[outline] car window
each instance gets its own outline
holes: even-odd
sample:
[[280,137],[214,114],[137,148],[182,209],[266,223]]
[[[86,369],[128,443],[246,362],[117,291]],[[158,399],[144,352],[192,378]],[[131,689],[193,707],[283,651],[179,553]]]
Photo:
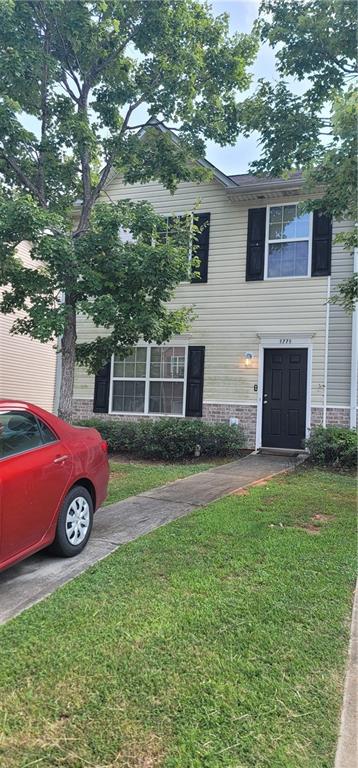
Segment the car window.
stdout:
[[25,411],[7,411],[0,414],[0,459],[26,451],[43,445],[43,441],[37,420],[33,414]]
[[39,426],[42,439],[42,440],[44,444],[48,444],[54,442],[58,440],[58,438],[55,434],[48,426],[48,425],[43,422],[39,419],[37,419]]

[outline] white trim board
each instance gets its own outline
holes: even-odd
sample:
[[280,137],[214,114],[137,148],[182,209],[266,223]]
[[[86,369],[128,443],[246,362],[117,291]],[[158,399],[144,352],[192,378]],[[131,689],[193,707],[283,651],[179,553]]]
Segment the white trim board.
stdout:
[[255,401],[234,401],[236,400],[223,401],[216,399],[212,400],[203,400],[203,405],[213,405],[236,406],[257,406],[257,402]]

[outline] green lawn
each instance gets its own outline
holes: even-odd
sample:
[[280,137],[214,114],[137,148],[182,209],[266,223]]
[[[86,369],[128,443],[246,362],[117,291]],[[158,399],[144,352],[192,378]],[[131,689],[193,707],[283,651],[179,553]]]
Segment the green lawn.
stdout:
[[257,768],[333,768],[355,571],[355,480],[351,476],[304,470],[251,489],[247,494],[228,497],[118,549],[116,553],[0,629],[0,704],[3,735],[0,741],[1,768]]
[[165,484],[201,471],[207,470],[225,462],[224,458],[223,460],[180,463],[145,463],[137,461],[126,463],[121,463],[114,461],[110,461],[110,471],[111,469],[109,488],[106,504],[112,503]]

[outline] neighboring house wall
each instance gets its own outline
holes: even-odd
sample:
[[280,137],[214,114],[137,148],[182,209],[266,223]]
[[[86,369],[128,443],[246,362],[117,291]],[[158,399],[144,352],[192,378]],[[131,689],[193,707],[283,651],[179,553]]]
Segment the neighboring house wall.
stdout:
[[[248,216],[248,209],[269,204],[279,205],[299,201],[299,195],[288,198],[275,192],[271,198],[238,200],[216,180],[201,184],[181,183],[173,196],[158,183],[124,186],[118,178],[111,182],[108,193],[112,201],[127,198],[134,200],[148,200],[159,214],[183,213],[194,208],[211,214],[208,272],[208,282],[201,284],[184,283],[178,286],[172,307],[193,306],[196,317],[189,331],[181,337],[173,340],[174,344],[205,345],[205,366],[203,404],[203,417],[210,421],[226,421],[233,416],[239,418],[248,436],[250,446],[255,445],[257,408],[260,380],[259,373],[260,345],[270,338],[273,343],[290,337],[292,346],[307,342],[312,347],[311,407],[312,423],[321,422],[325,400],[325,386],[328,380],[327,404],[341,407],[347,404],[347,374],[349,380],[350,322],[337,308],[331,308],[331,322],[335,323],[334,317],[340,315],[341,336],[335,341],[333,333],[329,342],[329,359],[333,368],[340,364],[336,355],[343,354],[341,365],[349,370],[342,375],[330,370],[327,378],[326,367],[327,340],[326,335],[328,277],[287,278],[247,282],[245,278]],[[92,412],[94,378],[78,367],[75,382],[75,415],[88,417]],[[78,318],[78,336],[81,341],[89,341],[93,336],[93,329],[85,319]],[[342,270],[340,249],[334,248],[334,276]],[[245,356],[248,351],[254,355],[248,367]]]
[[[0,398],[16,399],[29,401],[52,412],[53,407],[56,357],[52,343],[43,344],[26,336],[14,335],[10,334],[10,330],[16,318],[17,314],[7,315],[0,314]],[[28,243],[24,242],[18,248],[18,254],[27,266],[31,265]]]

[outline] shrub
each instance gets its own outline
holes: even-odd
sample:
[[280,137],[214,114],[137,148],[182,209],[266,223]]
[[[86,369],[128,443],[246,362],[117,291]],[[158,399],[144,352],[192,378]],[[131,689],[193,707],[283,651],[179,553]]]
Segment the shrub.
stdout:
[[192,458],[197,454],[199,446],[200,455],[204,457],[221,457],[238,455],[245,444],[244,434],[240,427],[224,424],[210,425],[198,419],[159,418],[154,420],[148,419],[127,421],[122,419],[104,420],[96,418],[88,420],[77,422],[78,425],[95,427],[108,443],[109,453],[128,453],[136,457],[166,460],[179,460]]
[[357,464],[357,437],[356,432],[347,428],[329,427],[325,428],[321,427],[315,427],[306,443],[310,453],[310,458],[313,463],[323,466],[332,466],[338,468],[354,468]]

